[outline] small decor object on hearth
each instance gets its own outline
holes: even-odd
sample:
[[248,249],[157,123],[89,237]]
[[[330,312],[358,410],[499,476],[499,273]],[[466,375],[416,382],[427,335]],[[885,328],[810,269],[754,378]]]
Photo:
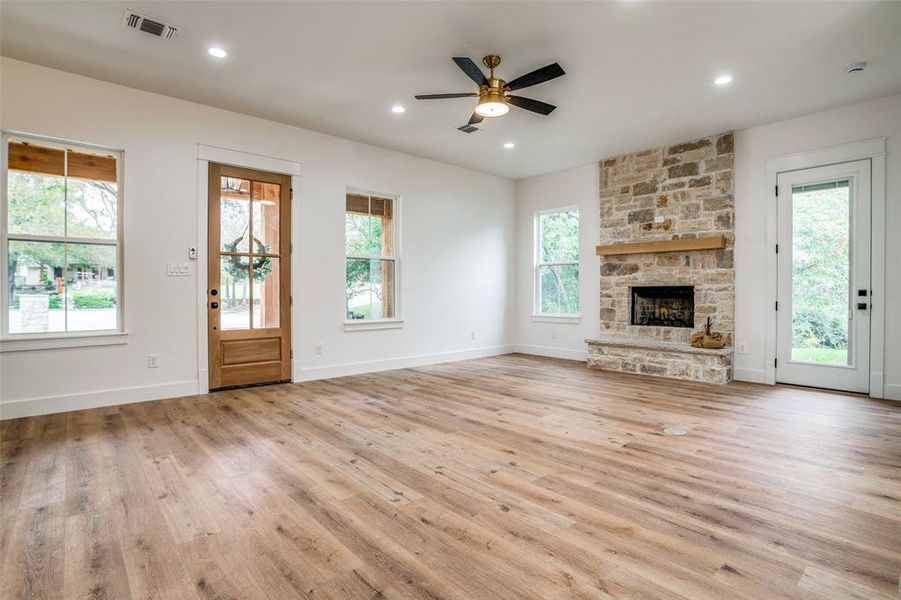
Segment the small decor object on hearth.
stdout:
[[713,349],[719,349],[725,347],[725,341],[722,333],[711,333],[711,320],[708,316],[705,326],[704,331],[694,333],[691,338],[691,345],[695,347]]

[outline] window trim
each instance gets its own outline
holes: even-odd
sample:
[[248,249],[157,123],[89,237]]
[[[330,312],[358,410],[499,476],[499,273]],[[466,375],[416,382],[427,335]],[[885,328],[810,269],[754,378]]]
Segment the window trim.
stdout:
[[346,226],[344,240],[344,265],[346,270],[346,262],[348,258],[379,260],[392,260],[394,264],[394,318],[348,320],[344,309],[343,327],[345,332],[403,328],[405,321],[402,315],[401,288],[401,271],[402,237],[401,233],[402,213],[402,194],[375,191],[370,189],[349,186],[345,189],[343,214],[345,222],[347,213],[346,204],[346,197],[350,194],[362,195],[393,200],[392,230],[394,251],[392,256],[376,255],[367,256],[361,255],[348,255],[346,243]]
[[[533,305],[531,318],[533,322],[542,322],[566,324],[577,324],[581,322],[581,272],[581,251],[579,251],[577,259],[568,261],[541,261],[541,219],[545,216],[558,213],[576,211],[579,215],[579,221],[578,246],[581,250],[581,237],[582,233],[581,220],[581,211],[579,205],[567,205],[567,206],[544,209],[535,212],[533,216],[533,274],[532,278],[533,294]],[[575,264],[579,270],[579,313],[544,313],[540,311],[541,303],[540,268],[544,266],[569,265]]]
[[117,250],[116,314],[118,327],[114,329],[34,333],[9,333],[9,309],[8,285],[0,285],[0,352],[120,344],[129,342],[125,319],[124,229],[124,203],[125,189],[124,172],[125,150],[59,138],[55,138],[11,130],[3,129],[0,133],[0,263],[5,281],[8,262],[7,254],[10,237],[8,229],[8,156],[10,139],[22,139],[61,149],[81,149],[116,154],[117,200],[117,233],[115,238],[110,240],[59,236],[41,236],[30,234],[15,234],[12,239],[40,241],[85,243],[115,246]]

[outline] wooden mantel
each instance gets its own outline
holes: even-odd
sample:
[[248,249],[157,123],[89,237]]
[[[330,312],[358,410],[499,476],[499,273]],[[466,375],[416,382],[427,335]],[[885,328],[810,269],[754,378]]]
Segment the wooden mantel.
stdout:
[[699,250],[720,249],[725,247],[726,241],[723,235],[710,236],[642,242],[605,245],[596,246],[596,254],[601,256],[647,253],[654,253]]

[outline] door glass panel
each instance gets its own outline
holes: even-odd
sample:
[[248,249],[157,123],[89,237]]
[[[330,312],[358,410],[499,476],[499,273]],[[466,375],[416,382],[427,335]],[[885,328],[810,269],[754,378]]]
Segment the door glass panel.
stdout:
[[112,330],[117,328],[117,250],[115,245],[85,244],[77,244],[69,243],[67,247],[66,299],[67,307],[67,331],[104,330]]
[[355,258],[346,258],[346,316],[347,320],[372,319],[383,319],[394,318],[395,284],[395,264],[393,260]]
[[221,256],[221,263],[219,299],[220,305],[220,329],[225,330],[250,329],[250,313],[251,291],[249,283],[249,258],[245,256]]
[[250,180],[230,177],[221,177],[220,202],[220,238],[221,250],[227,252],[248,252],[250,220],[250,192],[251,184]]
[[8,256],[10,280],[10,297],[8,319],[9,333],[28,333],[61,332],[65,331],[65,314],[66,292],[64,275],[66,250],[64,243],[35,242],[10,240],[8,244]]
[[253,306],[253,328],[274,328],[279,327],[279,258],[256,256],[254,260]]
[[851,204],[849,179],[792,187],[792,361],[839,365],[849,365],[849,320],[851,313],[850,248],[851,224]]
[[266,183],[254,181],[252,185],[252,192],[254,244],[253,252],[279,254],[279,214],[280,184]]

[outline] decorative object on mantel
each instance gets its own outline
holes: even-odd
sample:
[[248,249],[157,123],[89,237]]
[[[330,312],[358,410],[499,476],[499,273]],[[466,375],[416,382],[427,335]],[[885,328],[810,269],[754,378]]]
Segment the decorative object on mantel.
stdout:
[[725,341],[722,333],[717,333],[711,332],[711,319],[709,316],[706,322],[704,331],[694,333],[691,338],[692,347],[717,349],[725,347]]
[[702,236],[694,238],[684,238],[643,242],[600,245],[596,247],[596,254],[600,256],[611,255],[669,252],[714,249],[725,249],[726,241],[724,235],[715,235],[713,236]]

